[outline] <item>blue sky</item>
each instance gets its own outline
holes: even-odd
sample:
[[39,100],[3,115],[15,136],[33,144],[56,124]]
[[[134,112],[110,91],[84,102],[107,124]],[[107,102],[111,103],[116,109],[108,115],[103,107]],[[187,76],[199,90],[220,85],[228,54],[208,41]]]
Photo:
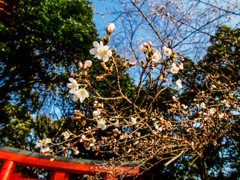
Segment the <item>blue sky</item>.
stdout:
[[[112,8],[114,6],[114,2],[113,4],[112,0],[92,0],[92,4],[94,11],[94,21],[96,25],[97,30],[100,36],[103,36],[105,32],[105,28],[107,24],[112,23],[108,21],[109,16],[109,12],[108,10]],[[103,17],[101,17],[100,13],[103,13]]]

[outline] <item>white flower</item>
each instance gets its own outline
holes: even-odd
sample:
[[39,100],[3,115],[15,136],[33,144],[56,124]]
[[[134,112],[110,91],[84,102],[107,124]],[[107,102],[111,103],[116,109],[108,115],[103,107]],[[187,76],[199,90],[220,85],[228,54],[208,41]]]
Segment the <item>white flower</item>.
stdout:
[[49,147],[45,147],[47,148],[40,149],[42,150],[39,152],[44,154],[49,152],[50,151],[51,151]]
[[172,96],[173,101],[178,101],[178,99],[174,96]]
[[84,68],[83,66],[84,70],[85,70],[89,69],[92,65],[92,61],[90,60],[86,60],[84,64]]
[[146,42],[142,44],[141,43],[140,47],[139,47],[142,52],[146,53],[148,50],[148,44]]
[[172,66],[171,69],[170,69],[173,74],[174,74],[178,73],[179,69],[174,62],[173,64],[172,62]]
[[104,120],[103,119],[99,119],[101,120],[97,121],[98,125],[96,126],[99,128],[101,128],[101,130],[105,130],[106,129],[106,125]]
[[72,78],[69,78],[69,81],[72,83],[68,83],[67,86],[69,89],[70,87],[69,93],[71,94],[75,94],[75,93],[78,89],[78,84],[76,80]]
[[136,119],[133,117],[131,117],[131,123],[133,124],[137,124]]
[[75,92],[73,99],[74,102],[75,100],[75,103],[78,99],[79,97],[81,104],[85,99],[86,98],[90,97],[89,96],[89,95],[88,91],[82,88],[80,89],[79,90]]
[[66,131],[61,134],[63,135],[65,140],[67,140],[70,136],[70,134]]
[[158,62],[161,58],[161,56],[160,52],[156,50],[153,55],[152,58],[153,63],[154,62]]
[[181,61],[178,65],[178,68],[181,70],[185,69],[183,67],[183,63]]
[[115,27],[114,23],[110,23],[107,27],[106,30],[108,35],[109,33],[109,35],[112,34],[113,30],[114,32]]
[[172,54],[172,50],[171,49],[166,47],[165,45],[163,48],[164,53],[166,56],[170,56]]
[[101,59],[105,62],[107,62],[112,55],[112,51],[110,50],[108,46],[99,46],[99,48],[97,50],[98,55],[98,59]]
[[46,143],[51,143],[52,142],[51,139],[47,138],[45,140]]
[[81,137],[82,140],[85,140],[86,138],[85,134],[84,136],[83,134]]
[[176,84],[178,88],[182,88],[182,82],[179,78],[176,82]]
[[138,140],[134,142],[133,145],[135,145],[139,144],[139,141]]
[[119,121],[117,121],[114,123],[114,127],[119,127]]
[[100,112],[99,108],[98,110],[93,111],[93,116],[95,117],[99,116],[101,112]]
[[78,155],[79,154],[79,150],[75,150],[77,151],[74,151],[74,155]]
[[212,84],[211,89],[216,89],[217,88],[214,84],[213,86]]
[[220,113],[219,116],[220,120],[221,119],[224,117],[224,113]]
[[90,54],[95,55],[94,58],[98,58],[99,60],[98,51],[97,52],[98,48],[103,46],[103,42],[101,40],[99,44],[97,41],[94,41],[93,44],[94,48],[90,49]]
[[41,141],[40,143],[39,141],[35,146],[36,149],[40,148],[42,145]]
[[204,109],[206,108],[206,104],[203,102],[199,105]]
[[220,102],[226,106],[230,105],[229,104],[226,99],[225,99]]
[[215,114],[216,110],[215,108],[211,108],[209,111],[210,116],[211,115]]
[[80,62],[78,63],[80,70],[81,68],[82,70],[83,66],[82,62]]
[[182,103],[182,107],[185,109],[189,108],[188,107],[187,105],[183,104]]

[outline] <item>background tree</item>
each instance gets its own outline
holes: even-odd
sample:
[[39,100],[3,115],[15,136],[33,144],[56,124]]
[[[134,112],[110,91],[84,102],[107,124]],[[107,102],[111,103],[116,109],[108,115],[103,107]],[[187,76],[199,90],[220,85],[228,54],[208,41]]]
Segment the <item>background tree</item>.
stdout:
[[[2,135],[8,139],[8,135],[5,131],[17,133],[10,124],[17,120],[22,121],[23,125],[28,131],[23,133],[25,137],[21,140],[17,139],[20,143],[16,146],[19,147],[26,145],[24,140],[27,136],[30,138],[34,136],[29,134],[29,129],[40,126],[36,131],[40,132],[42,126],[49,126],[49,119],[54,120],[69,113],[68,109],[74,109],[74,104],[66,98],[67,94],[67,90],[66,86],[68,77],[76,66],[78,61],[84,59],[89,59],[89,49],[97,35],[93,21],[93,14],[90,1],[85,0],[57,1],[5,1],[4,11],[0,12],[1,19],[0,28],[0,53],[1,63],[0,80],[1,84],[0,89],[1,105],[1,129]],[[28,124],[27,118],[31,121],[31,125]],[[18,137],[18,135],[10,134],[14,137]]]

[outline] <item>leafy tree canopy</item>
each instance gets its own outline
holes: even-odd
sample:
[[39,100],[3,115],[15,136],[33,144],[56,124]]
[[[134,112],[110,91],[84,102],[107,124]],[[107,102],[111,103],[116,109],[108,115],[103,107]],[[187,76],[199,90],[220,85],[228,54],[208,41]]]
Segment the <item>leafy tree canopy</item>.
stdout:
[[[0,61],[1,65],[0,76],[0,90],[1,114],[8,116],[4,112],[4,106],[12,100],[15,104],[19,102],[26,104],[28,99],[36,98],[36,94],[32,96],[34,87],[40,90],[46,90],[50,84],[55,84],[55,89],[61,83],[66,83],[66,79],[74,67],[78,60],[89,59],[89,50],[92,45],[93,40],[96,39],[96,33],[95,26],[92,20],[93,14],[91,4],[88,0],[80,0],[62,1],[54,0],[50,1],[46,0],[25,0],[21,1],[13,0],[5,0],[4,11],[0,12],[1,19],[0,26]],[[15,101],[20,96],[20,101]],[[30,102],[30,107],[33,102]]]

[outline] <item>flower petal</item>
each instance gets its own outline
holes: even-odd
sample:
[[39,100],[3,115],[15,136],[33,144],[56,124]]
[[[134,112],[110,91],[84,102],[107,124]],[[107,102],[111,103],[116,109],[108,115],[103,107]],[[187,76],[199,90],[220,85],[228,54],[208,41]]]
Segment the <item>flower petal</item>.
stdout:
[[74,95],[73,97],[73,101],[76,102],[78,100],[78,96]]

